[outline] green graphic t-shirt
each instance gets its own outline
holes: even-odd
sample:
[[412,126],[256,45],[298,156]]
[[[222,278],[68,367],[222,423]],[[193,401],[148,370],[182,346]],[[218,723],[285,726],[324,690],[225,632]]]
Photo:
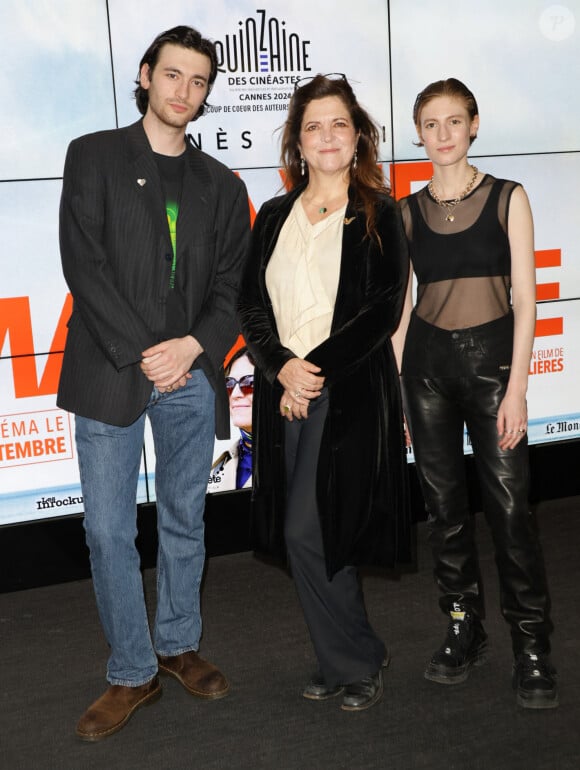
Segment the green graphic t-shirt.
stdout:
[[171,271],[169,283],[170,288],[174,290],[175,284],[176,258],[176,243],[177,221],[179,209],[178,200],[174,201],[167,199],[166,202],[166,210],[170,236],[173,252],[173,258],[171,267]]
[[163,186],[169,232],[172,248],[172,257],[166,311],[166,339],[183,336],[188,333],[184,298],[180,282],[180,275],[177,263],[177,228],[185,158],[185,153],[176,157],[155,154]]

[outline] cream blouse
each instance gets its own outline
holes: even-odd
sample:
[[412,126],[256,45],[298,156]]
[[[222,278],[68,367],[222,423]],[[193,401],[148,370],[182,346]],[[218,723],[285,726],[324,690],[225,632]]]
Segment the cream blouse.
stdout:
[[281,343],[301,358],[327,338],[330,332],[339,278],[343,228],[346,205],[314,225],[308,220],[300,198],[298,198],[282,228],[276,245],[266,270],[266,285],[271,302]]

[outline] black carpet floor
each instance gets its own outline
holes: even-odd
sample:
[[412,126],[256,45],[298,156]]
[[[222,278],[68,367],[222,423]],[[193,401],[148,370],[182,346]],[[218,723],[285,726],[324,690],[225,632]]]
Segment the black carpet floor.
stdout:
[[[200,652],[221,667],[231,681],[231,695],[217,702],[203,702],[190,697],[174,679],[164,679],[162,700],[137,712],[124,730],[100,743],[86,744],[75,738],[74,727],[80,714],[106,687],[103,674],[107,651],[97,618],[90,580],[0,595],[0,647],[2,655],[0,682],[0,767],[4,770],[85,770],[149,768],[167,769],[244,770],[376,769],[405,770],[578,770],[580,761],[580,497],[542,503],[537,509],[553,599],[553,657],[561,677],[560,708],[549,711],[527,711],[516,706],[511,686],[510,634],[499,613],[497,580],[488,531],[482,516],[477,517],[482,570],[487,592],[487,629],[493,650],[490,661],[461,685],[447,688],[427,681],[421,676],[428,656],[441,642],[447,624],[437,607],[424,524],[419,524],[417,570],[401,576],[364,575],[368,612],[376,629],[382,634],[392,653],[383,702],[364,713],[341,712],[338,699],[314,704],[299,695],[313,667],[310,644],[291,581],[285,572],[246,553],[209,559],[203,594],[204,635]],[[155,575],[147,570],[144,578],[153,607]]]

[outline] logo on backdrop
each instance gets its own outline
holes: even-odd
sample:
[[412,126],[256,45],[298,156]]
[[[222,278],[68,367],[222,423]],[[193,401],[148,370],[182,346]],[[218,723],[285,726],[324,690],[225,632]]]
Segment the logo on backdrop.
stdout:
[[227,76],[227,87],[236,104],[210,107],[207,112],[244,112],[285,111],[296,81],[305,73],[310,73],[311,42],[289,26],[287,20],[268,15],[266,9],[258,9],[255,15],[238,20],[237,30],[226,33],[224,37],[215,41],[218,58],[218,70]]
[[[256,11],[256,16],[240,20],[237,31],[225,35],[224,39],[215,41],[218,57],[218,71],[241,75],[243,73],[297,73],[310,70],[309,63],[311,42],[302,38],[299,33],[291,31],[287,26],[287,22],[274,16],[267,17],[266,10],[261,9]],[[283,76],[278,82],[285,83],[294,82]],[[261,84],[260,78],[253,78],[256,84]],[[244,79],[250,82],[250,76]]]
[[530,375],[548,374],[562,372],[564,369],[564,348],[561,346],[554,347],[535,349],[532,354],[532,358],[529,371]]

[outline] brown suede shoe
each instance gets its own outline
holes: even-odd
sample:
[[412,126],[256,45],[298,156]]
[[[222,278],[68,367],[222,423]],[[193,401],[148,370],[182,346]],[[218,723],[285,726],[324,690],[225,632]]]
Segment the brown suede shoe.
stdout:
[[123,728],[135,711],[141,706],[151,704],[161,697],[162,691],[158,677],[156,676],[149,683],[136,687],[111,685],[103,695],[95,701],[83,715],[77,725],[75,734],[84,741],[97,741],[107,737]]
[[169,674],[177,679],[189,693],[197,697],[208,699],[216,699],[224,697],[229,692],[229,684],[224,676],[215,666],[201,658],[196,651],[189,651],[176,656],[158,656],[159,669],[161,673]]

